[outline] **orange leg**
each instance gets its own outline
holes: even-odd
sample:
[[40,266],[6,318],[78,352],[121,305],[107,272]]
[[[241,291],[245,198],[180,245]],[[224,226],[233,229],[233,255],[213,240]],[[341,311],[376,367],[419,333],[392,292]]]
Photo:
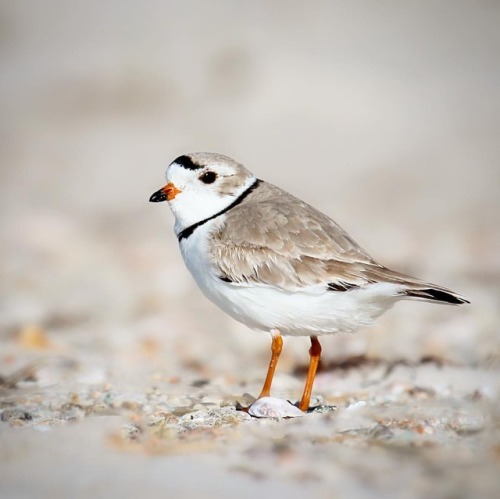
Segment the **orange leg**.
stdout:
[[308,410],[310,402],[312,391],[313,384],[317,369],[320,359],[322,349],[317,337],[315,336],[311,336],[311,346],[309,350],[310,358],[310,362],[306,381],[302,398],[298,406],[298,408],[304,412]]
[[259,398],[266,397],[270,397],[270,391],[273,378],[278,360],[281,353],[283,344],[283,340],[280,334],[273,334],[272,341],[271,351],[272,353],[268,368],[266,378],[263,387],[259,396]]

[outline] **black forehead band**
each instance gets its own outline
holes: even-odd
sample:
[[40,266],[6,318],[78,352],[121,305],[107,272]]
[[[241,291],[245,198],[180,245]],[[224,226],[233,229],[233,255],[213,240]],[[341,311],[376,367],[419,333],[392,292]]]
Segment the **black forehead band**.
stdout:
[[191,170],[195,170],[203,168],[202,166],[195,163],[193,161],[189,156],[183,155],[179,157],[173,162],[187,169]]

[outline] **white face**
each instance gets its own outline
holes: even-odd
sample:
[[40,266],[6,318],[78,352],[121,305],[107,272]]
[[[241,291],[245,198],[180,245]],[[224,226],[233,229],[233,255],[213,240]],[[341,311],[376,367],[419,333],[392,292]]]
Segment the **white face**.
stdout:
[[[255,177],[242,166],[225,156],[198,153],[180,157],[167,168],[166,177],[171,193],[168,197],[169,205],[176,219],[175,230],[177,234],[185,228],[212,216],[229,206],[232,202],[254,182]],[[187,160],[182,161],[182,157],[193,161],[191,165]]]

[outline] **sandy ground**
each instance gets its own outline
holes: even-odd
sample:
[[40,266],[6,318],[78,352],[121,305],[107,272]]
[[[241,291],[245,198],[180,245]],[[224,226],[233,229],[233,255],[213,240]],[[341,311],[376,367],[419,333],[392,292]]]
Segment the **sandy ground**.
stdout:
[[[0,2],[1,119],[0,212],[0,496],[11,498],[38,497],[359,497],[450,498],[499,496],[500,292],[500,30],[500,10],[496,2],[382,2],[370,3],[319,2],[314,8],[299,2],[145,2],[62,2]],[[181,261],[167,207],[147,204],[149,195],[163,185],[163,170],[176,155],[198,149],[230,154],[263,177],[304,198],[336,219],[377,259],[387,265],[449,287],[467,296],[473,304],[458,308],[406,302],[396,306],[373,327],[354,335],[341,335],[323,340],[324,360],[313,391],[319,410],[295,420],[258,420],[235,410],[235,402],[249,403],[260,390],[269,354],[269,335],[250,331],[223,315],[200,294]],[[294,401],[300,397],[307,361],[307,338],[286,339],[273,394]]]

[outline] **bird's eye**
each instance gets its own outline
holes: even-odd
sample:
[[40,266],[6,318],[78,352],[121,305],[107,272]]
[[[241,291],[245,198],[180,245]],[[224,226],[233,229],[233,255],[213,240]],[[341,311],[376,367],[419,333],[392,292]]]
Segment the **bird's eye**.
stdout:
[[198,178],[205,184],[210,184],[214,182],[216,180],[217,176],[218,175],[214,172],[212,171],[208,171],[204,173]]

